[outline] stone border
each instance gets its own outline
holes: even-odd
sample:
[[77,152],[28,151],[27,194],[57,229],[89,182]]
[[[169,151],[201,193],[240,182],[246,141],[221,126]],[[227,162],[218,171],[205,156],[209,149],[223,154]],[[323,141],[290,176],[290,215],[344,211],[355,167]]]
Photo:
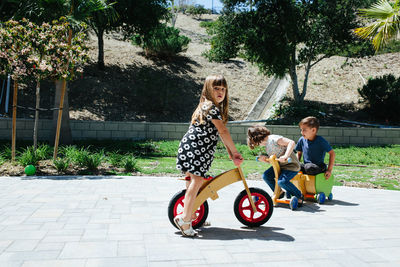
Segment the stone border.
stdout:
[[[186,131],[189,125],[188,123],[148,122],[111,121],[107,122],[95,121],[83,121],[71,120],[70,122],[72,133],[74,140],[142,140],[146,139],[159,140],[180,140]],[[400,128],[384,128],[328,127],[320,127],[319,134],[323,136],[333,145],[349,145],[362,146],[377,145],[400,144]],[[31,119],[17,119],[17,140],[32,140],[33,136],[33,127],[34,121]],[[297,126],[270,125],[269,128],[273,134],[278,134],[297,141],[300,136],[300,132]],[[227,124],[234,142],[242,143],[246,143],[246,136],[247,128],[253,124],[245,123],[241,124]],[[38,135],[40,140],[49,140],[52,130],[53,125],[51,120],[41,120],[39,123],[39,133]],[[0,139],[7,140],[11,140],[11,133],[12,121],[8,118],[0,118]]]

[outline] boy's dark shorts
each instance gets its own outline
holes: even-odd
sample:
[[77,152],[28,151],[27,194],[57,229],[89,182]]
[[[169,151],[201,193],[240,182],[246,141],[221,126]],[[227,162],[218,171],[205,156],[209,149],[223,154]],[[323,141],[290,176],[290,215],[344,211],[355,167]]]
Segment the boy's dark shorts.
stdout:
[[327,166],[324,163],[319,165],[312,163],[307,163],[305,164],[301,163],[301,171],[305,174],[313,175],[317,175],[317,174],[325,172],[327,170]]

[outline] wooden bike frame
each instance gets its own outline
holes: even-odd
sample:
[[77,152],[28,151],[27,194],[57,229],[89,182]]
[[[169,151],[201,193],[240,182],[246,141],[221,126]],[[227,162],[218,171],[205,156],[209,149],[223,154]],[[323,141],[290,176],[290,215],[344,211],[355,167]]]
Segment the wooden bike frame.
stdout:
[[239,181],[242,181],[245,188],[251,205],[254,212],[257,212],[256,207],[253,200],[248,186],[243,173],[241,167],[236,168],[231,170],[223,173],[217,176],[211,180],[204,183],[200,189],[198,194],[195,200],[195,203],[193,211],[194,212],[209,198],[215,200],[219,197],[217,191],[218,191],[226,186]]

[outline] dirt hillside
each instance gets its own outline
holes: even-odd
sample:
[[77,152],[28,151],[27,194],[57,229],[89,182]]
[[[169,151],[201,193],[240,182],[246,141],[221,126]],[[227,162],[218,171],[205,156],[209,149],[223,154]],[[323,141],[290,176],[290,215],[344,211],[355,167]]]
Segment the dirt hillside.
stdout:
[[[105,59],[106,69],[102,71],[97,70],[97,38],[91,35],[90,44],[91,63],[87,65],[83,78],[70,83],[69,101],[71,118],[83,120],[99,120],[180,121],[185,122],[189,120],[192,112],[198,102],[198,97],[206,75],[220,73],[227,78],[229,89],[231,120],[244,120],[253,104],[271,79],[260,74],[257,68],[239,58],[223,63],[208,62],[201,54],[210,47],[206,41],[208,37],[204,28],[199,26],[200,21],[179,13],[176,25],[182,33],[191,39],[188,50],[172,61],[149,59],[145,57],[141,48],[132,45],[129,40],[124,42],[117,34],[108,34],[105,39]],[[335,105],[357,106],[359,98],[357,89],[363,85],[363,79],[390,73],[400,76],[400,52],[359,59],[347,59],[343,57],[334,57],[323,60],[312,68],[309,79],[306,100],[315,101]],[[43,85],[41,107],[50,107],[53,102],[52,86]],[[32,88],[24,91],[18,100],[20,105],[32,106],[34,89]],[[300,66],[298,69],[299,83],[304,79],[304,68]],[[18,116],[33,117],[33,112],[21,111]],[[51,112],[41,112],[41,118],[51,118]],[[202,20],[214,20],[216,15],[205,15]],[[287,97],[292,95],[291,88],[288,88]]]

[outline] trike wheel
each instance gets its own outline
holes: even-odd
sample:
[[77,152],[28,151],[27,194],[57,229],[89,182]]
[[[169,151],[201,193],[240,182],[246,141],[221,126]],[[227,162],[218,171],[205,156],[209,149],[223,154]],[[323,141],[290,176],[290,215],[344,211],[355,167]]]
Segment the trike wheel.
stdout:
[[234,205],[234,212],[237,219],[242,223],[247,226],[252,227],[256,227],[262,225],[267,222],[270,218],[273,212],[273,203],[271,198],[268,193],[263,190],[259,188],[249,188],[252,197],[255,203],[256,208],[257,212],[254,213],[249,200],[246,190],[243,190],[236,198]]
[[325,193],[322,192],[318,194],[317,197],[317,202],[320,204],[324,204],[325,200],[326,200],[326,196]]
[[[172,199],[170,201],[168,207],[168,216],[170,221],[173,226],[177,228],[174,222],[174,217],[178,215],[183,213],[184,203],[184,201],[186,190],[182,190],[174,195]],[[206,220],[208,215],[209,210],[207,201],[205,201],[197,210],[195,213],[197,217],[196,219],[192,221],[192,227],[196,229],[202,226]]]

